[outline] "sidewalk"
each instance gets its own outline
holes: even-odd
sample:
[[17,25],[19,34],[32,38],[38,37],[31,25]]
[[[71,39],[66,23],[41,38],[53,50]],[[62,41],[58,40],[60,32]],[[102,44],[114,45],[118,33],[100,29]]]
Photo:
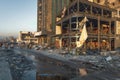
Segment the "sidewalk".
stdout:
[[9,65],[5,60],[4,58],[0,58],[0,80],[12,80],[12,76],[11,75]]

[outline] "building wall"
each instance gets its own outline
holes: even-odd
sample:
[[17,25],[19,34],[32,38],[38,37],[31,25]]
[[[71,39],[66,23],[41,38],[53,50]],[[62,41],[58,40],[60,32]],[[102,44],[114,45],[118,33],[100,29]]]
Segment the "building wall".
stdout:
[[37,31],[42,31],[40,30],[44,31],[42,30],[51,31],[50,27],[51,23],[51,11],[52,5],[51,7],[52,3],[51,5],[52,1],[53,0],[38,0],[37,14],[37,24],[38,22],[37,27]]
[[52,27],[53,31],[55,31],[55,27],[56,17],[58,15],[62,12],[63,8],[69,5],[70,1],[71,0],[51,0],[53,1],[52,4]]
[[51,21],[52,15],[51,16],[52,12],[51,9],[52,11],[52,0],[47,0],[46,9],[47,10],[46,13],[46,19],[47,17],[46,22],[46,30],[51,32],[52,31],[51,29],[51,25],[52,19]]
[[40,31],[43,25],[43,20],[42,22],[43,18],[43,16],[42,18],[43,14],[42,12],[43,8],[42,1],[44,0],[38,0],[37,5],[37,31]]
[[[49,44],[54,42],[54,39],[50,39],[50,37],[49,36],[53,34],[55,34],[55,29],[56,19],[56,15],[60,13],[62,10],[64,6],[68,5],[70,0],[38,0],[37,13],[37,31],[41,31],[46,33],[48,35],[47,38],[47,43]],[[42,38],[38,40],[41,40],[38,42],[43,43],[45,43],[43,41],[45,40]]]
[[[55,26],[55,19],[56,15],[60,13],[62,11],[63,7],[69,4],[69,0],[38,0],[38,13],[37,11],[38,17],[37,15],[38,19],[38,23],[37,27],[38,25],[37,31],[43,30],[44,28],[49,31],[51,31],[51,28],[50,29],[51,25],[53,27]],[[53,28],[52,29],[55,30]]]
[[120,34],[116,36],[115,45],[115,49],[118,48],[120,48]]
[[[38,33],[40,31],[44,32],[41,34],[45,35],[43,34],[48,34],[52,32],[51,26],[52,18],[52,11],[51,13],[52,7],[52,0],[38,0],[37,11],[37,29]],[[49,43],[49,39],[48,41],[49,37],[50,36],[44,36],[42,37],[38,37],[39,39],[39,44]],[[46,40],[47,37],[47,41],[43,41]]]
[[[56,23],[56,16],[60,14],[61,14],[62,11],[64,7],[68,6],[69,5],[71,0],[52,0],[52,25],[51,25],[53,33],[55,34],[56,29],[55,31],[56,27],[55,29]],[[51,39],[52,43],[55,43],[55,41],[54,37]]]

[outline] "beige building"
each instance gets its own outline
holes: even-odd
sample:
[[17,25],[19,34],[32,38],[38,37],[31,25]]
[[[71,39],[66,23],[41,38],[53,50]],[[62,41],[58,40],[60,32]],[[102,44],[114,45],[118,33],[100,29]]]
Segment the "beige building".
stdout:
[[48,44],[48,45],[53,44],[54,44],[54,37],[53,37],[55,33],[55,26],[56,22],[55,21],[56,15],[60,13],[60,12],[63,8],[64,6],[69,5],[69,1],[71,2],[74,0],[38,0],[37,5],[37,32],[38,32],[42,35],[38,35],[36,36],[39,40],[39,44],[43,45]]
[[30,43],[37,44],[38,44],[38,39],[34,37],[34,33],[27,31],[20,31],[19,33],[18,42]]
[[38,31],[37,35],[38,33],[41,34],[34,37],[38,38],[38,43],[41,45],[43,45],[47,43],[48,45],[50,41],[50,37],[53,33],[52,32],[51,26],[52,20],[52,0],[38,0],[37,5],[37,33]]
[[[75,45],[74,44],[77,39],[77,37],[75,37],[75,35],[71,37],[69,36],[68,38],[68,35],[74,35],[72,34],[80,35],[74,28],[76,24],[73,23],[76,21],[80,21],[83,17],[85,15],[88,17],[91,22],[92,23],[88,23],[87,26],[88,30],[92,29],[91,30],[89,33],[89,39],[86,44],[89,43],[88,44],[92,42],[92,41],[96,43],[94,44],[99,47],[96,48],[100,49],[100,42],[109,42],[110,48],[109,46],[109,50],[112,50],[120,46],[117,44],[119,41],[120,28],[119,27],[120,22],[119,16],[120,18],[120,10],[119,5],[120,1],[118,0],[38,0],[37,19],[37,30],[39,35],[35,36],[39,39],[38,42],[39,44],[43,45],[47,43],[49,45],[52,43],[59,47],[64,47],[68,46],[71,47],[75,47]],[[100,26],[100,34],[98,34],[99,28]],[[100,16],[100,20],[99,21],[98,16]],[[76,17],[75,19],[70,16]],[[75,29],[77,29],[76,27]],[[86,46],[88,45],[84,45]]]
[[[56,19],[56,36],[55,34],[56,40],[56,46],[62,48],[68,48],[73,49],[71,48],[76,48],[77,42],[81,33],[79,30],[78,25],[75,25],[79,22],[86,16],[88,19],[88,23],[87,21],[86,26],[88,33],[88,38],[84,44],[84,46],[83,44],[84,49],[91,49],[96,50],[96,49],[101,51],[106,50],[114,50],[119,47],[120,47],[120,39],[119,34],[120,36],[120,31],[119,24],[120,26],[119,11],[119,6],[117,6],[119,1],[118,2],[114,2],[116,3],[115,7],[110,7],[109,5],[112,5],[114,1],[110,0],[75,0],[73,3],[68,6],[65,12],[65,16],[63,17],[62,17],[58,15]],[[106,5],[107,3],[108,5]],[[99,4],[101,5],[98,5]]]
[[116,19],[116,33],[115,46],[116,48],[120,47],[120,0],[108,0],[109,2],[109,7],[116,9],[116,11],[117,12],[113,13],[113,17],[117,18]]

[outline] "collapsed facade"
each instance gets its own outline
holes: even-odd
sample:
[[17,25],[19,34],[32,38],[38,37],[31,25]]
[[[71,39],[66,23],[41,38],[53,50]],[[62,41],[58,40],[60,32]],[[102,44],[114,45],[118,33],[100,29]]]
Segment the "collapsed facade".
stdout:
[[[120,33],[119,29],[120,25],[119,26],[120,22],[119,19],[115,17],[116,10],[109,7],[104,6],[100,5],[97,4],[86,0],[74,0],[74,2],[67,7],[66,6],[66,10],[63,9],[63,12],[59,15],[57,15],[56,20],[56,33],[55,37],[56,41],[56,47],[61,48],[67,48],[71,49],[76,48],[76,43],[79,39],[81,32],[80,28],[78,26],[78,22],[81,22],[84,17],[86,16],[88,18],[88,22],[86,22],[86,26],[87,30],[88,38],[84,44],[83,45],[82,50],[92,50],[105,51],[114,50],[120,46],[118,41],[120,40],[119,36],[116,36],[120,34]],[[64,12],[64,16],[63,14]]]
[[39,36],[35,36],[38,38],[38,43],[41,45],[43,45],[47,43],[49,45],[54,45],[58,48],[67,48],[71,49],[76,48],[76,40],[77,42],[81,33],[81,32],[78,26],[78,23],[82,21],[85,16],[88,18],[88,22],[86,22],[86,23],[88,38],[84,44],[82,48],[84,50],[88,50],[88,49],[92,50],[96,50],[96,49],[100,51],[113,50],[119,47],[120,43],[119,41],[120,37],[120,21],[119,17],[120,15],[119,0],[48,0],[50,1],[42,0],[38,0],[38,8],[37,15],[38,13],[37,20],[37,31],[41,33]]

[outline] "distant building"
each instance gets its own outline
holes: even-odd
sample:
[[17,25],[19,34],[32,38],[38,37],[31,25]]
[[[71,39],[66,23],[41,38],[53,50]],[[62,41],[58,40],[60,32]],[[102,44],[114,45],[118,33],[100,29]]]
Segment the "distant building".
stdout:
[[18,42],[31,43],[38,44],[38,38],[36,38],[34,37],[34,33],[27,31],[20,31],[19,34],[17,42],[18,40]]

